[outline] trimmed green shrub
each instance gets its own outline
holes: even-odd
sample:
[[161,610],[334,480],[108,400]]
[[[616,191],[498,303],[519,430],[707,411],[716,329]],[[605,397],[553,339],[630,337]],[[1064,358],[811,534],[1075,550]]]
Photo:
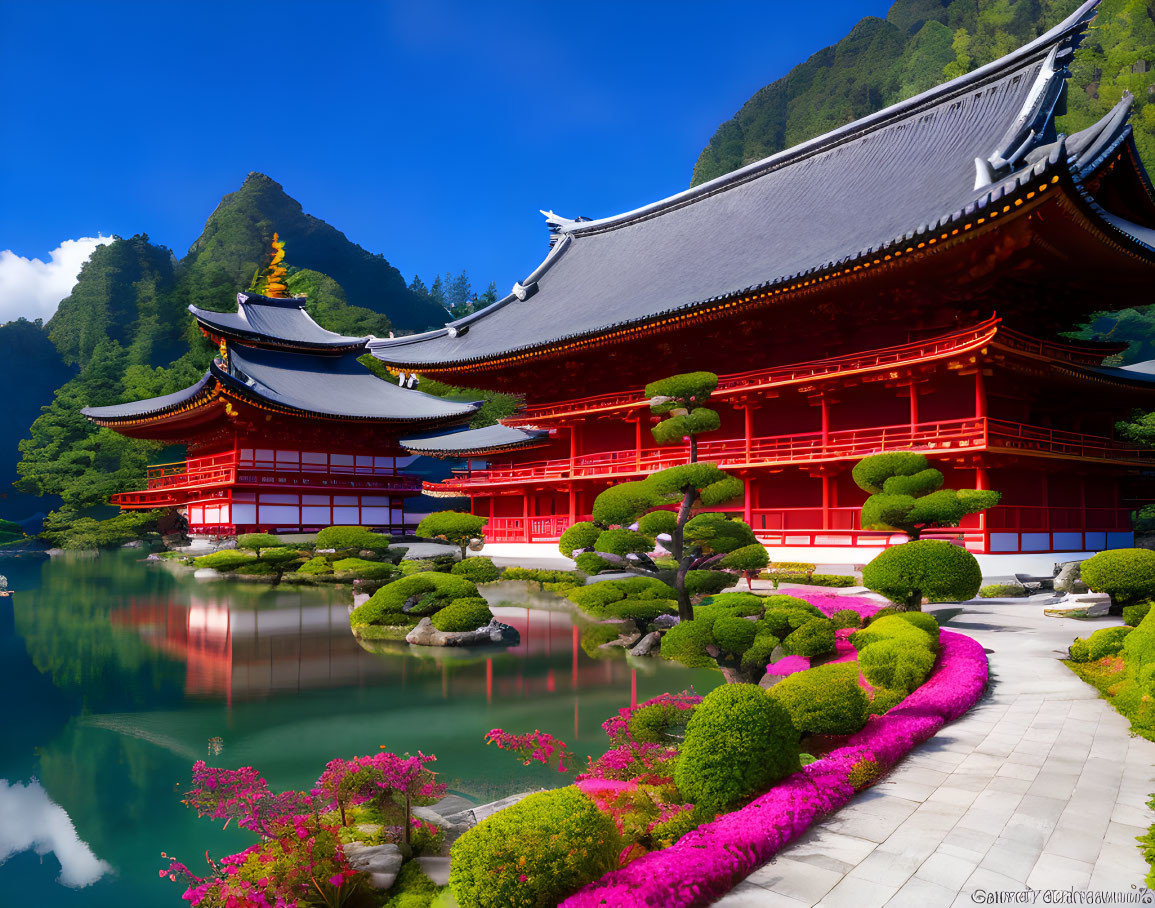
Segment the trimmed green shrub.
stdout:
[[448,543],[459,547],[461,559],[465,559],[469,543],[475,538],[484,538],[483,530],[488,522],[488,518],[466,513],[451,511],[442,511],[429,514],[416,527],[416,535],[425,538],[442,538]]
[[734,577],[724,572],[701,570],[690,570],[685,577],[685,589],[690,596],[707,596],[719,593],[734,584]]
[[[424,572],[396,580],[376,591],[369,601],[353,611],[352,616],[356,616],[363,609],[372,606],[372,614],[378,611],[410,614],[418,616],[430,615],[456,599],[465,598],[479,598],[477,587],[466,578],[453,575],[434,572]],[[360,623],[374,623],[371,619]]]
[[814,616],[808,612],[799,609],[787,608],[766,609],[763,617],[759,622],[760,632],[767,632],[784,639],[811,620],[816,620]]
[[431,622],[437,630],[444,632],[474,631],[489,624],[493,617],[486,601],[482,597],[457,599],[431,616]]
[[399,569],[388,562],[376,562],[354,557],[337,560],[331,563],[332,568],[335,573],[343,573],[354,574],[361,578],[372,579],[384,579],[399,573]]
[[258,559],[251,561],[246,564],[240,566],[232,571],[235,576],[256,577],[270,577],[279,574],[280,570],[275,566]]
[[882,715],[900,703],[907,695],[905,691],[897,690],[890,690],[883,688],[877,688],[874,693],[868,705],[868,714],[873,715]]
[[1090,661],[1090,651],[1088,639],[1080,638],[1076,638],[1069,647],[1068,652],[1070,660],[1077,663],[1085,663]]
[[779,583],[791,583],[835,588],[854,587],[857,581],[853,576],[845,575],[817,574],[792,574],[785,573],[774,575],[771,579],[775,580],[775,589]]
[[735,807],[768,788],[774,782],[800,769],[798,745],[799,735],[784,707],[756,685],[727,684],[708,693],[688,723],[684,742],[675,769],[675,784],[685,798],[699,807],[720,810]]
[[743,617],[735,617],[725,616],[716,620],[712,628],[712,632],[717,646],[723,651],[738,656],[742,655],[753,643],[757,632],[757,625]]
[[360,526],[333,526],[321,530],[317,535],[314,546],[319,550],[330,549],[338,550],[347,549],[367,550],[378,552],[388,549],[390,544],[389,537],[378,534]]
[[283,566],[288,564],[293,561],[304,558],[303,553],[294,547],[288,546],[279,546],[265,549],[263,554],[258,556],[263,563],[278,566]]
[[1145,667],[1155,662],[1155,609],[1152,609],[1125,639],[1123,646],[1123,655],[1128,677],[1138,679]]
[[410,859],[402,865],[394,883],[387,892],[388,898],[380,908],[428,908],[439,892],[441,888],[424,873],[419,862]]
[[536,582],[540,584],[564,582],[581,582],[575,572],[558,570],[533,569],[514,566],[503,569],[502,580],[522,580]]
[[937,641],[940,631],[939,625],[937,621],[932,615],[920,612],[899,612],[896,617],[907,622],[924,631]]
[[475,583],[485,583],[497,580],[500,573],[490,557],[479,556],[477,557],[468,557],[457,563],[451,569],[452,574],[463,576]]
[[747,593],[726,593],[706,598],[699,606],[695,607],[695,615],[702,614],[711,614],[718,618],[723,614],[740,617],[761,615],[764,605],[764,601],[761,597]]
[[609,569],[613,569],[614,565],[594,552],[584,552],[576,556],[575,563],[578,570],[590,575],[595,575],[602,571]]
[[868,626],[874,622],[883,618],[903,614],[890,605],[877,611],[871,616],[864,618],[863,625]]
[[759,543],[754,543],[731,550],[716,564],[722,571],[733,571],[753,574],[766,566],[768,559],[768,553],[764,546]]
[[660,614],[677,614],[675,589],[660,581],[647,577],[635,577],[623,580],[612,580],[588,584],[569,590],[565,595],[588,614],[598,617],[630,617],[642,621],[651,621]]
[[741,665],[742,670],[753,672],[757,669],[765,669],[770,662],[774,651],[781,643],[780,639],[775,635],[765,632],[758,633],[750,647],[742,654]]
[[223,550],[195,558],[194,565],[198,568],[207,568],[223,572],[232,572],[242,567],[255,565],[259,562],[255,555],[251,555],[233,550]]
[[1080,567],[1080,576],[1091,590],[1108,594],[1116,605],[1122,606],[1134,604],[1155,598],[1155,550],[1133,548],[1104,551],[1083,562]]
[[572,558],[575,550],[586,550],[592,548],[602,530],[589,521],[581,521],[573,524],[562,533],[559,540],[559,550],[564,556]]
[[926,621],[921,619],[909,620],[907,615],[897,614],[874,621],[866,628],[850,635],[850,642],[859,652],[859,669],[872,687],[910,692],[921,685],[934,666],[937,652],[938,628],[935,622],[932,632]]
[[854,661],[819,666],[789,675],[771,688],[769,692],[787,711],[795,728],[802,734],[825,734],[846,735],[859,731],[867,722],[868,698],[858,682],[858,666]]
[[452,846],[449,885],[458,904],[486,908],[551,908],[578,889],[616,867],[621,841],[613,820],[574,786],[534,794],[492,815],[462,835]]
[[1152,602],[1146,602],[1138,604],[1124,607],[1122,613],[1123,620],[1125,624],[1133,627],[1137,627],[1151,610]]
[[772,609],[785,608],[804,611],[808,613],[813,617],[825,617],[824,613],[815,606],[803,599],[785,594],[775,594],[762,597],[764,605],[767,610]]
[[610,603],[592,613],[598,617],[605,618],[630,619],[643,626],[653,621],[661,615],[677,615],[678,607],[676,600],[640,599],[629,598]]
[[835,650],[835,629],[832,622],[825,618],[812,618],[782,639],[783,650],[788,654],[803,656],[810,658]]
[[1122,651],[1125,639],[1135,628],[1126,626],[1105,628],[1095,631],[1088,640],[1088,655],[1090,661],[1096,661],[1107,656],[1115,655]]
[[237,548],[254,551],[259,555],[261,549],[267,549],[281,546],[285,544],[277,536],[267,533],[251,533],[239,535],[236,540]]
[[933,602],[957,602],[974,598],[981,585],[981,572],[977,560],[966,550],[946,541],[922,540],[898,545],[880,552],[863,570],[863,582],[865,586],[909,610],[919,611],[924,597]]
[[618,528],[603,531],[598,537],[594,545],[595,551],[624,557],[629,554],[648,553],[654,548],[653,541],[646,536],[636,531],[622,528]]
[[862,625],[862,619],[858,612],[850,609],[836,611],[831,619],[835,629],[860,628]]
[[921,646],[933,651],[936,647],[939,633],[937,622],[931,627],[924,623],[920,624],[907,620],[904,613],[896,613],[873,621],[864,629],[854,632],[849,639],[851,643],[860,653],[871,645],[882,640],[899,639],[913,646]]
[[1016,583],[1012,584],[1008,583],[1004,584],[990,584],[982,586],[978,592],[978,598],[1017,598],[1029,596],[1029,592],[1023,585]]
[[716,660],[705,652],[705,646],[715,643],[712,632],[715,618],[709,615],[697,615],[693,621],[684,621],[676,625],[666,632],[661,641],[660,654],[663,659],[675,661],[690,667],[716,668]]
[[323,556],[315,556],[307,561],[297,569],[298,573],[310,575],[327,575],[333,573],[333,568],[328,559]]

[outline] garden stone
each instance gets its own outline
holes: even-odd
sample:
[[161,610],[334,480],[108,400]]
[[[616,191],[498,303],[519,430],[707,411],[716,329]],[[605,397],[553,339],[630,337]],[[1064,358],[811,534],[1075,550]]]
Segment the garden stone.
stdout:
[[344,851],[351,867],[356,871],[368,873],[369,885],[376,889],[383,890],[390,888],[394,883],[403,862],[403,857],[397,845],[392,843],[374,846],[359,846],[352,844],[344,846]]
[[130,549],[141,548],[144,544],[142,540],[131,540],[120,546],[125,549]]
[[433,804],[429,809],[439,814],[444,818],[471,808],[475,806],[475,802],[459,795],[450,794]]
[[1058,571],[1055,577],[1053,585],[1056,592],[1065,593],[1075,593],[1082,594],[1090,591],[1081,578],[1081,562],[1068,562],[1058,565]]
[[486,626],[473,631],[455,632],[443,632],[436,629],[428,617],[424,617],[405,638],[409,644],[417,645],[449,647],[486,644],[517,645],[520,641],[520,636],[517,630],[494,619]]
[[443,815],[430,807],[412,806],[410,811],[412,816],[431,824],[444,828],[451,826]]
[[761,688],[765,690],[769,690],[787,676],[778,676],[767,672],[758,683]]
[[1073,601],[1073,607],[1086,609],[1088,617],[1097,617],[1107,615],[1112,607],[1112,603],[1109,595],[1104,593],[1091,593],[1079,596]]
[[654,654],[660,646],[660,642],[662,635],[660,631],[654,631],[645,635],[630,651],[630,656],[648,656]]
[[780,644],[774,648],[770,656],[769,662],[772,663],[779,661],[784,658],[787,654],[781,644]]
[[667,630],[678,624],[680,620],[677,616],[669,615],[659,615],[653,622],[654,626],[661,630]]
[[497,812],[518,802],[534,792],[528,791],[484,804],[472,807],[455,814],[448,815],[444,818],[452,825],[462,825],[473,826]]

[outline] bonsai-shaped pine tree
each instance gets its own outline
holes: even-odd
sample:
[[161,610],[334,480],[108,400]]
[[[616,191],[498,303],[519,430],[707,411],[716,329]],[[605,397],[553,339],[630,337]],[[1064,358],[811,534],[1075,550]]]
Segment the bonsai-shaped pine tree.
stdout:
[[416,535],[420,537],[435,538],[442,538],[451,544],[459,546],[462,560],[466,559],[466,551],[473,538],[484,538],[482,531],[489,520],[485,517],[454,511],[434,512],[424,518],[416,528]]
[[924,529],[957,526],[966,515],[980,512],[997,504],[1001,496],[999,492],[968,489],[961,490],[943,489],[944,476],[940,471],[931,467],[924,454],[913,452],[887,452],[866,457],[853,468],[853,479],[860,488],[871,493],[861,510],[861,525],[863,529],[901,531],[913,541],[918,540]]
[[[671,584],[676,589],[680,620],[694,620],[687,582],[689,571],[754,571],[768,564],[768,555],[746,523],[715,512],[694,513],[695,506],[716,507],[743,496],[743,483],[711,463],[693,463],[658,471],[643,480],[623,483],[603,491],[593,503],[592,521],[574,524],[562,535],[558,548],[569,557],[581,552],[592,552],[635,573],[652,576]],[[673,559],[673,568],[658,566],[653,557],[659,543]]]
[[680,374],[649,383],[645,389],[645,395],[650,398],[650,407],[653,414],[666,417],[652,427],[652,436],[657,443],[663,445],[680,444],[688,439],[690,446],[690,463],[697,463],[697,435],[720,428],[720,418],[717,412],[705,406],[718,383],[718,375],[705,371]]

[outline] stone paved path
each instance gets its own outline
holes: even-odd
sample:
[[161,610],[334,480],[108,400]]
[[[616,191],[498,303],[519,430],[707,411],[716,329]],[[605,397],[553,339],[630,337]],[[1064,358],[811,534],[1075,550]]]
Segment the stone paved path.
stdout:
[[810,830],[714,904],[722,908],[802,908],[819,905],[835,908],[933,908],[976,904],[975,892],[1063,889],[1119,891],[1133,897],[1132,886],[1141,886],[1148,869],[1134,841],[1155,819],[1145,805],[1155,788],[1155,743],[1129,736],[1127,722],[1057,660],[1074,638],[1119,621],[1108,617],[1095,622],[1047,618],[1036,600],[971,603],[947,625],[979,640],[989,652],[992,682],[986,696],[968,714],[913,751],[884,782],[856,796],[848,805]]

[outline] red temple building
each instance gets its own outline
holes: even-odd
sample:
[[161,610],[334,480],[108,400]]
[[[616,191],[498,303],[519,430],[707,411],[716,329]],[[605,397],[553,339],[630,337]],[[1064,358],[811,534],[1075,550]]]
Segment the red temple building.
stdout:
[[444,428],[467,422],[478,405],[448,401],[379,379],[357,361],[369,338],[343,336],[323,329],[305,313],[305,298],[269,298],[241,292],[236,313],[220,313],[190,307],[202,331],[220,346],[220,354],[199,382],[177,393],[128,404],[84,409],[87,419],[131,437],[188,445],[186,461],[149,468],[146,490],[115,494],[112,502],[125,509],[176,508],[186,515],[192,534],[229,534],[259,531],[310,531],[333,525],[364,525],[400,534],[405,529],[405,499],[421,493],[421,481],[402,471],[414,459],[397,444],[398,435],[423,429]]
[[1132,511],[1155,498],[1155,452],[1118,439],[1114,424],[1137,408],[1155,409],[1155,368],[1107,366],[1123,346],[1060,339],[1094,312],[1155,303],[1155,193],[1140,163],[1128,123],[1129,95],[1095,125],[1072,135],[1057,134],[1053,117],[1062,109],[1069,60],[1095,9],[1092,1],[1050,32],[998,61],[871,116],[670,198],[621,215],[572,221],[547,213],[553,241],[544,262],[498,303],[436,331],[368,343],[373,354],[396,371],[527,396],[526,408],[502,425],[477,430],[415,433],[401,441],[407,451],[463,461],[451,480],[430,486],[433,493],[470,496],[474,512],[489,516],[489,542],[551,542],[572,522],[587,519],[595,496],[609,486],[686,460],[687,450],[654,444],[644,384],[680,371],[711,370],[722,376],[715,399],[723,427],[699,440],[699,454],[745,480],[745,501],[732,507],[769,546],[879,547],[904,538],[860,529],[858,511],[866,495],[851,480],[851,467],[866,454],[892,450],[924,451],[954,486],[1002,491],[1001,505],[939,535],[979,553],[1078,552],[1132,545]]

